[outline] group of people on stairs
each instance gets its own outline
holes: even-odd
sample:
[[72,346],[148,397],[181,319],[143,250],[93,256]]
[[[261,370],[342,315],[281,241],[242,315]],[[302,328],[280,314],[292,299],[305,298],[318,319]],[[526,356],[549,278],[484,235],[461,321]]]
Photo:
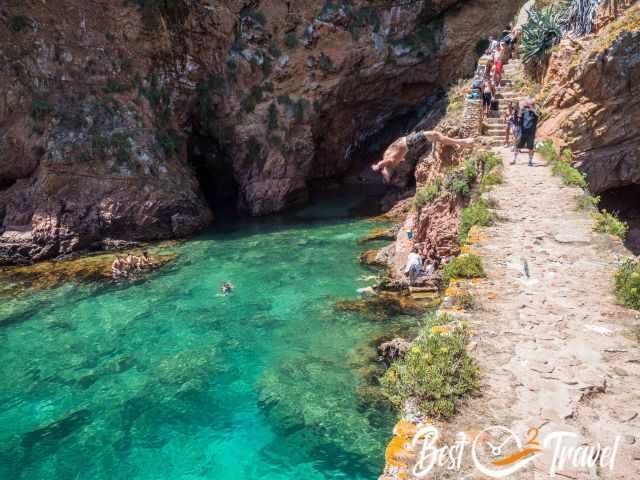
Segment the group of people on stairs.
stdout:
[[[500,100],[496,100],[496,94],[497,88],[502,86],[502,76],[504,64],[512,58],[512,53],[520,34],[519,28],[513,28],[509,27],[499,42],[491,37],[489,47],[483,57],[487,68],[479,70],[481,77],[475,79],[473,87],[481,89],[483,101],[483,114],[485,118],[489,117],[493,109],[498,108]],[[518,154],[522,150],[528,151],[529,159],[528,165],[532,166],[535,147],[535,139],[539,115],[535,109],[532,100],[527,100],[521,107],[518,102],[510,101],[504,113],[504,119],[506,123],[505,144],[510,147],[510,138],[513,134],[513,159],[512,164],[516,163]]]

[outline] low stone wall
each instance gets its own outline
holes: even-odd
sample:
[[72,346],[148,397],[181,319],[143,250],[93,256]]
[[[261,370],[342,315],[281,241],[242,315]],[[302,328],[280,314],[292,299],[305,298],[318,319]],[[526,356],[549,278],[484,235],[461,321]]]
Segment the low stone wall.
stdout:
[[482,132],[482,99],[472,99],[466,98],[463,115],[463,131],[462,133],[464,138],[475,137],[480,136]]

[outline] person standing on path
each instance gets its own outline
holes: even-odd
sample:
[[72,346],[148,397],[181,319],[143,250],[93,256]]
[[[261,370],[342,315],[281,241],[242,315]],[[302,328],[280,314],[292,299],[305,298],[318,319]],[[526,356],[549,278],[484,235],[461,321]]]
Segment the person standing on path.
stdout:
[[514,153],[512,164],[516,164],[517,157],[520,149],[527,149],[529,154],[529,160],[528,165],[533,167],[533,157],[535,149],[535,140],[538,120],[539,118],[538,114],[534,111],[532,100],[527,100],[520,115],[519,123],[520,125],[520,135]]

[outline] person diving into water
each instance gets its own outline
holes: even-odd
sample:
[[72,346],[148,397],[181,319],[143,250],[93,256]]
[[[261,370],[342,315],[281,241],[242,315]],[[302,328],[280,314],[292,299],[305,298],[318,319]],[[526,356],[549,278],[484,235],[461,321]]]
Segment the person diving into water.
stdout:
[[392,172],[400,163],[404,161],[410,150],[416,145],[428,140],[435,145],[438,142],[444,145],[448,145],[465,148],[473,148],[475,141],[473,138],[459,139],[450,138],[437,131],[418,131],[397,140],[390,145],[385,152],[382,160],[371,167],[373,171],[381,173],[386,183],[390,182]]

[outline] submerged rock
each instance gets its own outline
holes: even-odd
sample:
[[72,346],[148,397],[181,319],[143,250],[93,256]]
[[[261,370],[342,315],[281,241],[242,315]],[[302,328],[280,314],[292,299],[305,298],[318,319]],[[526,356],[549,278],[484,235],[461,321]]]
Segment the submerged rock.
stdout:
[[[60,261],[47,261],[25,266],[0,268],[0,296],[10,296],[27,289],[39,290],[56,287],[67,282],[75,282],[82,283],[111,280],[112,276],[111,266],[115,258],[115,254],[109,253],[98,253]],[[128,280],[142,279],[146,274],[175,260],[177,254],[169,252],[156,254],[152,251],[151,257],[155,263],[154,267],[149,269],[138,272]],[[142,251],[132,251],[132,255],[140,255]],[[4,289],[3,282],[7,285]]]
[[388,240],[390,241],[395,239],[396,232],[394,228],[375,228],[370,232],[359,239],[357,242],[361,244],[374,241]]
[[370,320],[377,321],[382,321],[398,315],[418,315],[424,313],[430,306],[423,303],[415,302],[411,297],[386,294],[382,294],[377,296],[363,299],[349,300],[341,300],[336,302],[335,309],[339,311],[357,313]]
[[81,409],[67,414],[63,417],[45,426],[24,434],[21,441],[21,446],[27,449],[31,448],[38,443],[46,441],[55,443],[70,435],[90,422],[91,415],[88,409]]

